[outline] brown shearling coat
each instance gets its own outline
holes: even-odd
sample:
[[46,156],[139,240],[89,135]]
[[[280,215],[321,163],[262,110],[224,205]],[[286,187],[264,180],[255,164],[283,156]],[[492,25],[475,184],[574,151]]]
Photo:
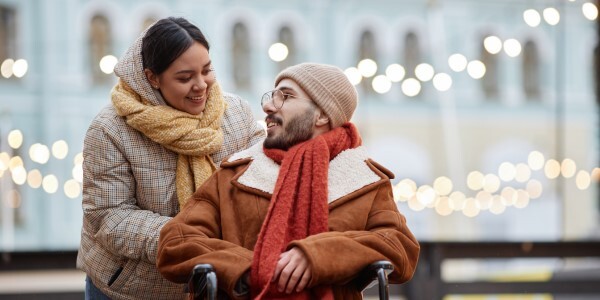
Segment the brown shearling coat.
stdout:
[[[332,285],[336,299],[362,299],[361,293],[347,283],[362,269],[372,262],[385,259],[393,263],[395,269],[389,278],[392,283],[401,283],[410,279],[417,265],[419,245],[407,226],[404,216],[400,214],[393,199],[390,180],[393,174],[368,158],[363,147],[344,151],[331,161],[328,175],[329,213],[329,231],[289,243],[288,249],[297,245],[306,254],[312,269],[312,277],[309,287],[320,285]],[[265,156],[260,143],[247,150],[240,152],[221,164],[222,169],[215,173],[192,197],[180,213],[163,227],[160,234],[157,262],[160,273],[169,280],[182,283],[187,281],[194,266],[200,263],[211,263],[216,269],[219,288],[232,298],[236,298],[233,291],[236,281],[251,267],[255,244],[269,205],[279,168],[277,164]]]

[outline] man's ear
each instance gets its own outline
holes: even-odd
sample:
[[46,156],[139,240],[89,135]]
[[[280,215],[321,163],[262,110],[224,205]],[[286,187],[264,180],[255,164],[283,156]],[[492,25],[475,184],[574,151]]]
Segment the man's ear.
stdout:
[[159,89],[160,85],[159,84],[158,78],[151,70],[146,68],[144,71],[145,74],[147,79],[152,87],[152,88],[157,89]]
[[315,125],[318,127],[322,126],[327,125],[330,123],[329,117],[322,112],[320,112],[316,122]]

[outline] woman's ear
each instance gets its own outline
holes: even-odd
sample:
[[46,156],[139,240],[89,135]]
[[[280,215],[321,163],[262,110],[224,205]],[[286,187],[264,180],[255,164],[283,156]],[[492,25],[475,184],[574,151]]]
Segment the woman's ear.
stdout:
[[144,71],[145,74],[147,79],[152,87],[152,88],[157,89],[159,89],[160,85],[157,77],[151,70],[146,68]]

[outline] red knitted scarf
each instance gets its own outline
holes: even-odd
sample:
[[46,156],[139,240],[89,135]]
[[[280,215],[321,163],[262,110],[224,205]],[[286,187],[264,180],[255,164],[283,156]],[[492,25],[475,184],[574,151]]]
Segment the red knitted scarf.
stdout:
[[254,251],[253,261],[251,269],[251,288],[253,299],[275,299],[279,298],[292,299],[333,299],[333,295],[330,287],[321,287],[309,292],[293,293],[289,295],[277,292],[277,282],[270,283],[280,254],[286,250],[286,246],[292,241],[304,239],[308,236],[328,231],[328,172],[329,162],[342,151],[359,146],[361,142],[360,136],[355,126],[351,122],[345,124],[317,137],[294,146],[287,151],[276,149],[263,149],[266,155],[281,165],[278,177],[267,215],[263,223]]

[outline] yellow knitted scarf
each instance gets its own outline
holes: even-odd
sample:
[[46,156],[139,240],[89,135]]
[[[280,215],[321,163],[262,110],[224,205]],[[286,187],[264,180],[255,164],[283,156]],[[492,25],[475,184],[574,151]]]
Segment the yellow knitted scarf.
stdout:
[[118,114],[126,118],[126,123],[139,131],[152,140],[179,154],[176,171],[176,187],[179,204],[181,208],[198,187],[209,178],[217,168],[209,155],[221,149],[223,142],[223,135],[221,127],[222,117],[227,105],[223,98],[219,85],[215,82],[210,89],[205,109],[200,115],[192,115],[165,105],[153,105],[148,100],[143,98],[123,81],[119,80],[118,84],[111,91],[112,102]]

